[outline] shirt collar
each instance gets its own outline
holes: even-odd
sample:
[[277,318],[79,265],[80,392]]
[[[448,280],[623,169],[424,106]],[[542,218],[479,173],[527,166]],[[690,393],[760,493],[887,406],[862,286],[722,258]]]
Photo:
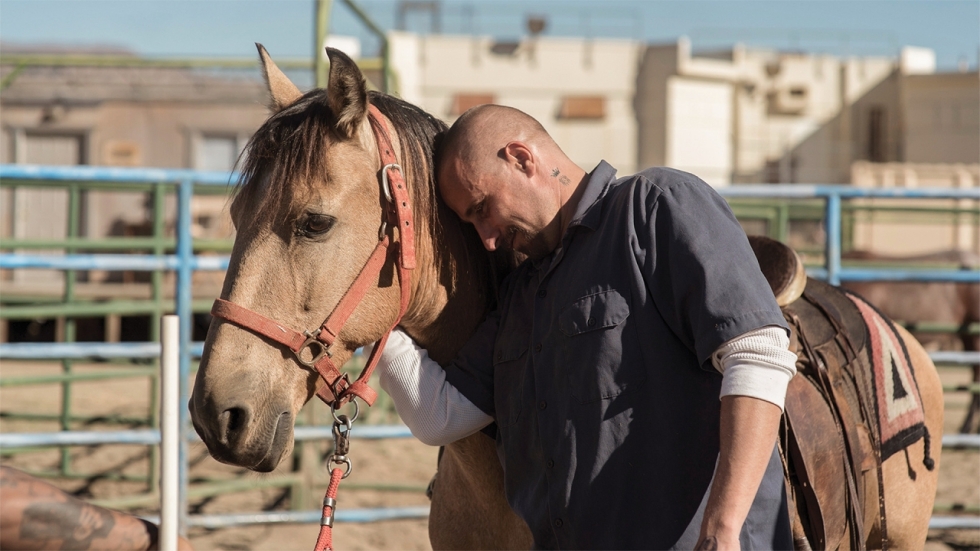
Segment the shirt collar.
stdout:
[[601,216],[601,208],[598,204],[607,191],[610,184],[614,181],[616,174],[616,169],[603,160],[592,170],[588,177],[585,190],[579,201],[567,231],[576,226],[583,226],[593,230],[597,229]]
[[541,259],[529,263],[530,269],[527,273],[528,278],[546,267],[548,272],[562,257],[564,247],[570,236],[573,227],[582,226],[594,230],[598,227],[601,217],[601,210],[600,200],[607,192],[610,184],[614,181],[617,170],[603,160],[589,174],[585,189],[577,205],[572,220],[566,229],[561,242],[555,251]]

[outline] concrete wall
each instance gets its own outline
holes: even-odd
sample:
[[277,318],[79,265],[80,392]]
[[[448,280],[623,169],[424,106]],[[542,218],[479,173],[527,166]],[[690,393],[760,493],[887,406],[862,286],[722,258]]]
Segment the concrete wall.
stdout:
[[667,89],[667,110],[665,156],[665,165],[695,174],[712,185],[721,186],[729,184],[732,167],[732,129],[733,125],[732,102],[732,85],[726,82],[715,82],[679,77],[669,77]]
[[903,79],[903,103],[905,118],[905,128],[903,133],[905,161],[917,163],[980,163],[980,72],[929,75],[910,75]]
[[[391,32],[389,38],[392,66],[396,72],[401,96],[450,124],[459,114],[460,96],[483,96],[492,98],[494,103],[518,108],[539,120],[571,159],[586,170],[590,170],[604,158],[624,174],[636,171],[636,116],[633,106],[636,82],[635,77],[642,49],[639,43],[626,40],[595,40],[564,38],[528,38],[512,43],[499,43],[488,37],[433,35],[422,36],[403,32]],[[568,117],[561,114],[563,100],[576,97],[602,98],[604,114],[600,117]]]

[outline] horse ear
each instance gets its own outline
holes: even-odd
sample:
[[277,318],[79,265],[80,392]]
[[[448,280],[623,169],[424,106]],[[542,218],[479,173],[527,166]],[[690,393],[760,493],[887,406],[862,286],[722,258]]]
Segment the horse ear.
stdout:
[[367,109],[367,97],[365,80],[360,70],[352,59],[339,50],[327,47],[326,52],[330,62],[328,87],[327,85],[329,107],[337,118],[337,129],[348,138],[352,138],[366,115]]
[[256,43],[262,66],[263,76],[269,90],[271,97],[270,109],[277,112],[293,103],[303,95],[300,91],[277,66],[272,60],[264,46],[259,43]]

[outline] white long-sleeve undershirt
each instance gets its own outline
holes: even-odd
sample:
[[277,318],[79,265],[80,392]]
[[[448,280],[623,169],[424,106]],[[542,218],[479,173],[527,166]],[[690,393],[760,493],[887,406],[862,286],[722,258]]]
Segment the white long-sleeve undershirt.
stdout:
[[[397,412],[416,438],[429,445],[444,445],[474,433],[491,423],[493,419],[476,406],[447,381],[442,367],[436,362],[405,333],[396,329],[388,340],[379,363],[380,385],[393,399]],[[721,397],[732,395],[750,396],[770,402],[782,408],[789,380],[796,374],[796,355],[788,350],[788,337],[784,329],[774,326],[766,326],[746,333],[721,345],[711,357],[713,366],[723,375]]]

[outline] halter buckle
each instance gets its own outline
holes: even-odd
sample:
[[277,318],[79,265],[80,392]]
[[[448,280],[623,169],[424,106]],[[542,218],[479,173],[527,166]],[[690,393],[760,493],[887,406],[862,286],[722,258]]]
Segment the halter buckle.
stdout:
[[393,195],[388,177],[388,169],[397,170],[402,173],[402,169],[400,165],[396,163],[391,163],[382,167],[381,171],[382,179],[382,190],[389,204],[393,202]]
[[[325,355],[328,357],[333,357],[325,344],[317,338],[321,330],[317,330],[314,334],[309,331],[304,331],[304,334],[307,338],[295,354],[298,361],[306,367],[315,368],[315,364]],[[303,358],[303,353],[308,347],[311,351],[312,356],[309,361]],[[314,347],[319,351],[313,354]]]

